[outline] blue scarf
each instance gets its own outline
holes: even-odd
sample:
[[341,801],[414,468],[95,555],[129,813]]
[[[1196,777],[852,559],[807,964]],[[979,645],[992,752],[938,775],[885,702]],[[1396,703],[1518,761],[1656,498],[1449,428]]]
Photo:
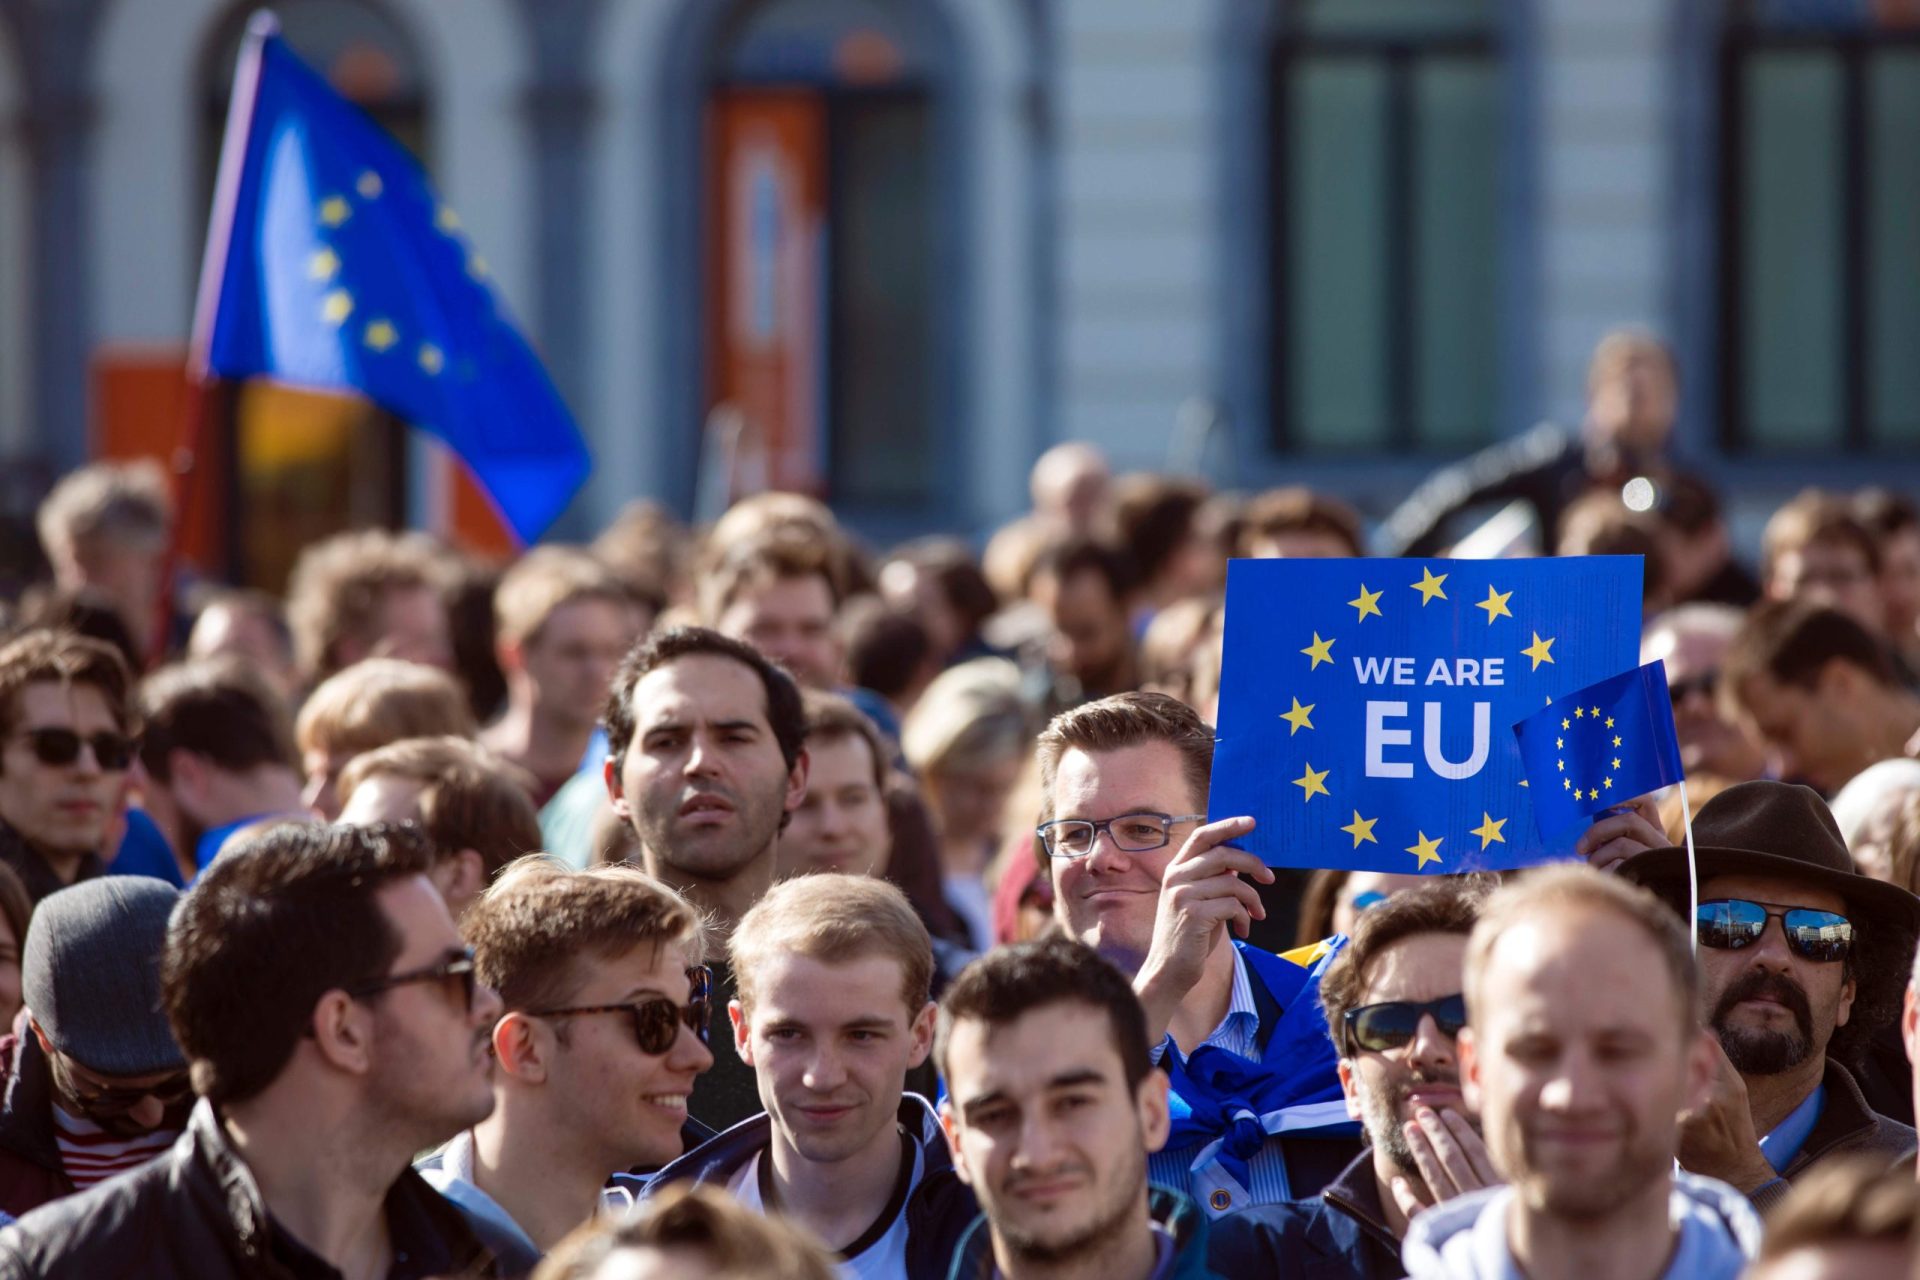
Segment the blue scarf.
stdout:
[[1171,1079],[1169,1151],[1205,1143],[1192,1166],[1196,1199],[1207,1205],[1206,1185],[1219,1185],[1223,1177],[1240,1191],[1234,1199],[1243,1206],[1248,1197],[1248,1163],[1272,1134],[1284,1132],[1356,1132],[1357,1124],[1346,1117],[1337,1071],[1337,1057],[1318,996],[1319,981],[1347,940],[1341,936],[1280,956],[1236,941],[1240,957],[1281,1008],[1281,1017],[1266,1033],[1260,1061],[1251,1061],[1218,1046],[1203,1045],[1184,1058],[1171,1045],[1163,1062]]

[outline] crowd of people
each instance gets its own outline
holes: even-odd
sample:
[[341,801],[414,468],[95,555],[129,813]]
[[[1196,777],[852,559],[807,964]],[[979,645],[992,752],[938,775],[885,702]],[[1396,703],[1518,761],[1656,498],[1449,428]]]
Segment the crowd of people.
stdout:
[[[63,478],[39,511],[49,579],[4,607],[0,701],[0,1278],[59,1277],[1022,1280],[1908,1277],[1919,1227],[1913,1059],[1920,1045],[1920,512],[1898,493],[1802,493],[1767,522],[1756,574],[1741,564],[1716,492],[1669,454],[1678,374],[1658,342],[1625,332],[1601,343],[1580,430],[1544,429],[1439,473],[1379,521],[1306,488],[1239,497],[1165,475],[1112,476],[1098,450],[1070,442],[1036,461],[1030,511],[983,543],[931,537],[875,554],[811,497],[761,493],[699,531],[637,503],[588,546],[543,545],[489,567],[419,534],[352,531],[306,549],[280,598],[176,573],[169,491],[152,467],[97,463]],[[1643,657],[1664,663],[1692,801],[1693,884],[1678,797],[1639,796],[1602,814],[1553,865],[1498,876],[1278,870],[1236,847],[1255,819],[1208,815],[1229,558],[1451,553],[1644,556]]]

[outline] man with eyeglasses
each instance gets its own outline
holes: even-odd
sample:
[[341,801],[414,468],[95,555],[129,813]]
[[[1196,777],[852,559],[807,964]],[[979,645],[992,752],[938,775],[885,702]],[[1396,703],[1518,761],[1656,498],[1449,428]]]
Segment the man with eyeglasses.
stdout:
[[[1302,1068],[1274,1034],[1292,1004],[1313,999],[1299,965],[1241,942],[1264,909],[1252,882],[1271,883],[1274,874],[1255,857],[1227,843],[1251,830],[1251,817],[1207,823],[1203,812],[1214,750],[1214,731],[1187,706],[1165,695],[1128,692],[1056,715],[1037,742],[1045,819],[1039,828],[1055,889],[1055,917],[1065,930],[1128,975],[1144,1007],[1155,1062],[1170,1072],[1177,1109],[1173,1137],[1148,1162],[1153,1180],[1191,1194],[1215,1216],[1318,1193],[1358,1152],[1354,1140],[1322,1125],[1255,1133],[1235,1118],[1245,1110],[1266,1117],[1267,1107],[1245,1103],[1287,1094],[1311,1096],[1338,1088],[1329,1051],[1322,1081],[1300,1080]],[[1350,1128],[1337,1101],[1328,1101],[1326,1117],[1343,1131]]]
[[159,1004],[159,965],[169,917],[179,895],[171,886],[144,876],[102,877],[47,896],[35,914],[23,956],[21,980],[28,1011],[23,1034],[0,1041],[7,1076],[4,1099],[0,1099],[0,1211],[17,1216],[143,1164],[170,1146],[184,1125],[191,1094],[183,1058]]
[[1359,916],[1347,946],[1321,980],[1321,999],[1340,1059],[1339,1072],[1348,1112],[1364,1124],[1370,1144],[1320,1195],[1236,1213],[1216,1224],[1209,1259],[1221,1274],[1324,1280],[1396,1280],[1406,1274],[1399,1257],[1410,1217],[1432,1205],[1501,1181],[1461,1095],[1456,1038],[1466,1020],[1461,971],[1467,944],[1489,885],[1451,876],[1397,893]]
[[[1679,1158],[1684,1168],[1732,1183],[1763,1209],[1783,1198],[1790,1183],[1824,1162],[1854,1154],[1889,1162],[1915,1151],[1915,1130],[1870,1109],[1854,1072],[1871,1037],[1899,1017],[1904,982],[1920,929],[1920,901],[1903,889],[1857,874],[1828,806],[1808,787],[1763,780],[1728,788],[1705,805],[1693,823],[1700,881],[1695,927],[1706,1012],[1720,1049],[1711,1101],[1681,1119]],[[1684,914],[1689,897],[1686,849],[1670,847],[1642,852],[1620,864],[1621,875],[1654,891]]]
[[432,850],[411,829],[324,826],[289,822],[241,838],[207,869],[172,914],[161,966],[161,999],[199,1097],[180,1139],[160,1158],[91,1189],[37,1209],[0,1233],[0,1278],[140,1275],[145,1280],[249,1280],[261,1276],[383,1276],[395,1280],[492,1273],[490,1256],[459,1213],[409,1167],[413,1157],[477,1123],[493,1109],[489,1037],[501,1005],[493,991],[475,983],[473,962],[428,874]]
[[18,873],[34,903],[68,885],[103,874],[103,842],[118,817],[135,745],[132,735],[131,681],[122,658],[104,642],[64,633],[36,629],[0,646],[0,860]]
[[482,982],[499,991],[505,1011],[492,1028],[494,1111],[417,1166],[492,1250],[504,1275],[525,1275],[567,1234],[593,1216],[608,1178],[635,1165],[657,1166],[679,1155],[693,1080],[714,1060],[706,1045],[711,1010],[708,973],[701,967],[703,928],[694,910],[672,890],[629,865],[576,871],[537,856],[510,866],[462,920]]

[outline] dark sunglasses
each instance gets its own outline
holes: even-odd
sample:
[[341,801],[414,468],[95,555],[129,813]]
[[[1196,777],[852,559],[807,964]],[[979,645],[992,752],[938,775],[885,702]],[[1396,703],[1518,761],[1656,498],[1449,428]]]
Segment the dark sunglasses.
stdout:
[[1749,946],[1760,940],[1770,919],[1779,917],[1790,952],[1818,963],[1844,960],[1851,951],[1855,928],[1845,916],[1835,912],[1739,899],[1724,899],[1699,902],[1696,915],[1696,930],[1700,943],[1717,949],[1736,950]]
[[473,1011],[477,980],[473,950],[467,948],[435,965],[391,975],[344,989],[348,995],[357,999],[364,999],[379,995],[399,986],[417,983],[459,981],[464,1008],[469,1013]]
[[1697,693],[1712,700],[1719,676],[1717,669],[1678,681],[1670,681],[1668,686],[1672,705],[1677,708],[1691,696]]
[[1357,1007],[1346,1011],[1344,1018],[1350,1054],[1355,1047],[1377,1052],[1386,1052],[1404,1047],[1416,1037],[1422,1018],[1431,1014],[1439,1031],[1450,1038],[1456,1037],[1467,1021],[1463,994],[1457,994],[1426,1002],[1390,1001]]
[[77,760],[83,743],[91,748],[94,757],[102,771],[119,772],[130,766],[137,744],[135,739],[115,731],[104,731],[85,737],[71,729],[60,727],[25,728],[21,734],[29,744],[37,760],[42,764],[55,767],[71,765]]
[[652,1056],[664,1055],[672,1049],[682,1023],[694,1033],[703,1045],[709,1045],[712,998],[712,971],[703,965],[686,970],[691,992],[688,1002],[684,1007],[661,995],[632,1003],[573,1007],[528,1011],[528,1016],[548,1018],[626,1012],[631,1017],[636,1040],[642,1052]]
[[184,1070],[148,1086],[92,1086],[80,1082],[56,1055],[50,1057],[50,1064],[64,1091],[88,1117],[97,1119],[122,1116],[149,1097],[156,1099],[167,1111],[173,1111],[192,1098],[190,1075]]

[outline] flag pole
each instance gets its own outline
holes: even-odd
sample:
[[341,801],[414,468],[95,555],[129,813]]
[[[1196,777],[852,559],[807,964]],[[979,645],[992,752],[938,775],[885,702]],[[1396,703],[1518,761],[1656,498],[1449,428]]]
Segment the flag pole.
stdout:
[[165,653],[188,514],[199,493],[199,458],[206,452],[212,423],[211,343],[258,91],[265,41],[281,31],[277,16],[265,8],[251,15],[237,61],[188,343],[186,398],[179,432],[170,460],[173,482],[174,520],[162,573],[155,626],[148,653],[149,664],[157,663]]
[[1684,776],[1678,784],[1683,811],[1684,833],[1688,864],[1689,896],[1689,934],[1694,954],[1697,958],[1699,939],[1698,906],[1699,880],[1690,805]]

